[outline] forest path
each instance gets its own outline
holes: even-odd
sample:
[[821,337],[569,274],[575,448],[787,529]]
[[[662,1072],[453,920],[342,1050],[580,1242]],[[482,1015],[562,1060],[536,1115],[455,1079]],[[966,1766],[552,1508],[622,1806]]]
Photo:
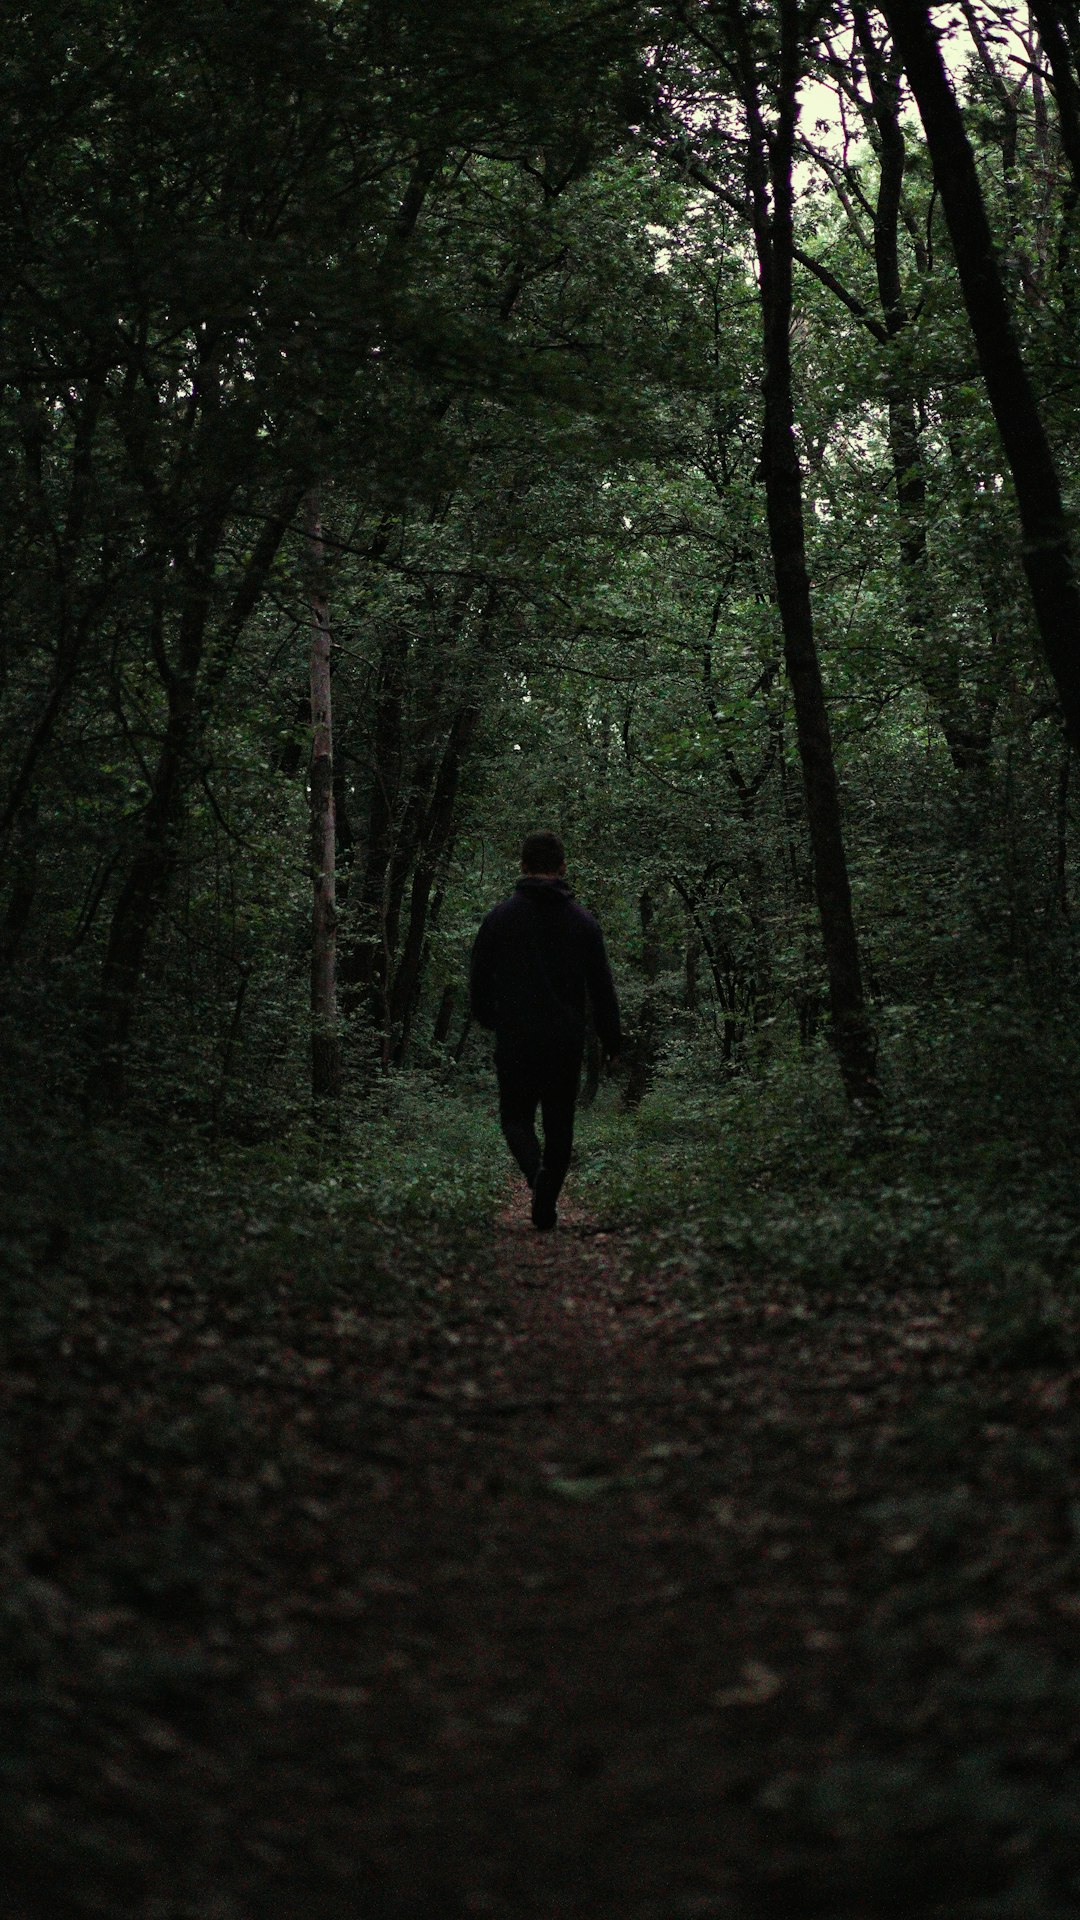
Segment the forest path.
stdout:
[[966,1311],[934,1284],[869,1292],[730,1278],[698,1303],[620,1234],[601,1234],[569,1204],[553,1236],[529,1228],[523,1198],[507,1209],[482,1260],[444,1276],[407,1310],[389,1297],[373,1316],[297,1297],[284,1278],[270,1325],[245,1295],[217,1300],[178,1285],[146,1304],[121,1359],[101,1360],[101,1329],[69,1342],[70,1384],[25,1418],[38,1544],[11,1615],[31,1643],[46,1701],[17,1776],[15,1915],[98,1914],[121,1920],[710,1920],[765,1914],[876,1917],[1077,1912],[1076,1656],[1075,1514],[1048,1464],[1075,1451],[1072,1372],[976,1369]]

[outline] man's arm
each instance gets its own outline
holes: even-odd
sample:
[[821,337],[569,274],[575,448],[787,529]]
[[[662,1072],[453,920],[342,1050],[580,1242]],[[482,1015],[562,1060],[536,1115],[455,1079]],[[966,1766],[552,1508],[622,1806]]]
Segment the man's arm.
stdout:
[[471,1010],[478,1023],[488,1029],[494,1029],[496,1022],[495,966],[496,940],[490,914],[481,924],[475,940],[471,956],[469,989]]
[[593,935],[588,944],[586,963],[586,979],[598,1036],[606,1054],[614,1059],[621,1051],[621,1030],[618,1000],[601,930],[598,923],[593,922]]

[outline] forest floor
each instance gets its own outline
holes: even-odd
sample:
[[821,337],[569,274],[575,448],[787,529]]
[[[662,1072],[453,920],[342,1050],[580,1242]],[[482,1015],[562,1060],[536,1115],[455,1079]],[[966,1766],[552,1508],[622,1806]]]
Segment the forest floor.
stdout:
[[994,1364],[969,1305],[923,1274],[906,1285],[812,1287],[738,1272],[707,1295],[650,1259],[648,1238],[603,1231],[568,1204],[555,1235],[532,1232],[521,1196],[465,1261],[360,1310],[344,1286],[305,1291],[267,1257],[259,1286],[210,1280],[179,1260],[140,1273],[104,1243],[71,1290],[63,1324],[16,1341],[6,1368],[3,1822],[6,1920],[466,1920],[737,1920],[741,1916],[1063,1916],[1080,1912],[1080,1507],[1069,1496],[1079,1372],[1050,1347]]

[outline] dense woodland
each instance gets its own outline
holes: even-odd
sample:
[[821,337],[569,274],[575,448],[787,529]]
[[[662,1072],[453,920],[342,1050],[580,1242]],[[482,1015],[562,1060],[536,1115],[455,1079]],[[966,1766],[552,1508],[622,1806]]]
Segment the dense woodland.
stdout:
[[[181,1111],[218,1135],[266,1137],[303,1104],[313,1045],[315,1093],[363,1101],[382,1074],[471,1060],[461,981],[478,912],[506,885],[524,822],[554,820],[569,842],[577,888],[608,925],[634,1030],[628,1102],[676,1070],[717,1091],[831,1043],[852,1100],[889,1104],[927,1064],[1053,1024],[1072,1009],[1075,860],[1069,741],[1080,734],[1080,670],[1069,514],[1075,425],[1075,213],[1080,126],[1069,9],[964,9],[944,67],[920,10],[580,7],[328,7],[260,12],[60,9],[16,35],[6,83],[4,388],[3,951],[12,1004],[100,1106]],[[943,97],[913,111],[904,62]],[[955,243],[988,220],[994,252]]]
[[[959,1287],[982,1366],[1073,1366],[1078,1252],[1080,750],[1080,15],[1072,0],[881,0],[454,0],[244,0],[54,2],[9,13],[1,84],[0,959],[8,1287],[1,1316],[11,1365],[48,1374],[76,1322],[108,1345],[178,1260],[207,1294],[348,1285],[358,1314],[475,1260],[509,1187],[485,1036],[468,1017],[467,958],[481,914],[512,885],[522,834],[547,825],[565,837],[575,892],[602,920],[624,1010],[628,1044],[612,1078],[589,1048],[573,1195],[600,1228],[630,1234],[629,1264],[701,1304],[745,1270],[755,1285]],[[1009,1914],[1074,1912],[1075,1882],[1039,1880],[1036,1852]],[[1045,1468],[1076,1530],[1075,1437]]]

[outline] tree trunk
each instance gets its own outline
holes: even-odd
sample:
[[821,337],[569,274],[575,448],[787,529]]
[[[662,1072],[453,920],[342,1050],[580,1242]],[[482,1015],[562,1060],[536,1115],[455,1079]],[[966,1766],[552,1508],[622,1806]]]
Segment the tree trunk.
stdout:
[[263,588],[290,519],[295,495],[287,494],[265,525],[215,637],[216,650],[209,673],[203,672],[214,565],[224,522],[224,510],[213,507],[200,530],[189,566],[189,594],[180,616],[176,660],[169,658],[163,628],[155,632],[153,652],[167,697],[168,720],[143,816],[141,837],[114,907],[100,987],[93,1042],[94,1062],[87,1080],[89,1097],[118,1105],[125,1092],[125,1063],[147,946],[176,864],[178,836],[194,757],[206,718],[209,686],[221,681],[234,645]]
[[875,37],[866,8],[855,6],[853,16],[870,88],[870,104],[878,141],[878,187],[874,212],[873,246],[877,286],[884,331],[884,368],[890,461],[899,517],[900,583],[908,626],[916,644],[919,675],[938,718],[957,771],[966,770],[959,668],[955,649],[943,641],[935,646],[930,617],[931,589],[926,510],[926,487],[918,407],[896,345],[910,321],[900,270],[899,225],[907,157],[902,123],[899,77],[894,58],[887,61]]
[[356,868],[356,883],[350,905],[350,920],[355,906],[358,935],[346,945],[342,958],[342,986],[346,1009],[351,1011],[353,1002],[365,1004],[375,1024],[385,1027],[387,979],[385,929],[388,881],[395,840],[394,814],[399,802],[403,756],[404,692],[408,639],[404,629],[396,629],[385,644],[380,661],[372,743],[368,811],[362,839],[365,852],[362,868]]
[[1065,922],[1070,919],[1069,880],[1069,812],[1071,752],[1067,740],[1064,744],[1058,781],[1056,815],[1053,904],[1057,912]]
[[53,553],[53,580],[57,609],[56,643],[50,683],[30,733],[22,759],[0,810],[0,840],[7,836],[29,796],[37,765],[70,693],[86,639],[112,588],[111,566],[103,551],[99,577],[93,585],[79,579],[79,565],[85,524],[94,490],[93,450],[105,393],[105,376],[99,369],[90,378],[81,404],[71,395],[66,404],[73,423],[71,478],[63,521],[55,521],[49,508],[42,462],[48,434],[44,416],[52,410],[42,401],[26,400],[17,411],[25,459],[27,492],[37,509],[32,518],[38,551]]
[[1056,0],[1030,0],[1030,9],[1049,63],[1057,109],[1061,143],[1069,163],[1072,180],[1063,211],[1066,222],[1070,219],[1080,190],[1080,95],[1075,68],[1076,46],[1071,49],[1061,7]]
[[698,976],[702,946],[701,940],[692,920],[687,919],[684,959],[684,1005],[688,1011],[697,1011],[699,992]]
[[195,730],[193,672],[173,682],[169,689],[169,720],[143,816],[142,835],[114,907],[100,987],[94,1063],[90,1084],[91,1094],[116,1107],[126,1092],[126,1058],[147,945],[176,864],[178,838]]
[[310,605],[310,670],[312,749],[310,775],[310,850],[312,879],[311,1031],[312,1037],[312,1093],[315,1098],[337,1098],[341,1090],[341,1048],[336,996],[335,804],[334,799],[330,662],[331,646],[323,562],[323,546],[317,498],[313,494],[308,501],[308,539],[311,568]]
[[432,1037],[433,1045],[444,1046],[448,1038],[457,996],[455,986],[449,983],[444,986],[433,1026]]
[[437,874],[449,854],[454,829],[456,800],[462,767],[480,720],[480,706],[470,705],[459,710],[453,720],[429,804],[424,816],[419,837],[419,853],[412,876],[408,925],[390,996],[390,1014],[397,1036],[395,1059],[400,1063],[421,986],[431,891]]
[[39,866],[38,855],[38,812],[36,802],[31,798],[15,817],[11,854],[12,880],[0,938],[0,964],[9,968],[15,963],[36,897]]
[[652,983],[656,981],[660,970],[661,953],[653,928],[655,916],[655,903],[649,891],[646,887],[639,895],[638,904],[641,933],[641,968],[646,981]]
[[748,126],[748,169],[754,214],[764,346],[764,467],[769,535],[783,635],[785,663],[792,689],[814,867],[814,883],[829,982],[831,1035],[846,1093],[854,1104],[877,1099],[875,1036],[866,1013],[842,829],[840,801],[826,704],[816,645],[805,545],[801,476],[796,447],[790,345],[794,251],[792,163],[799,77],[799,12],[793,0],[780,0],[781,41],[774,128],[766,131],[750,49],[742,65]]
[[1080,594],[1054,459],[1023,359],[989,225],[977,169],[958,104],[943,66],[937,35],[923,0],[884,0],[882,6],[920,112],[984,381],[1014,480],[1023,534],[1022,556],[1043,648],[1060,698],[1070,741],[1080,750]]

